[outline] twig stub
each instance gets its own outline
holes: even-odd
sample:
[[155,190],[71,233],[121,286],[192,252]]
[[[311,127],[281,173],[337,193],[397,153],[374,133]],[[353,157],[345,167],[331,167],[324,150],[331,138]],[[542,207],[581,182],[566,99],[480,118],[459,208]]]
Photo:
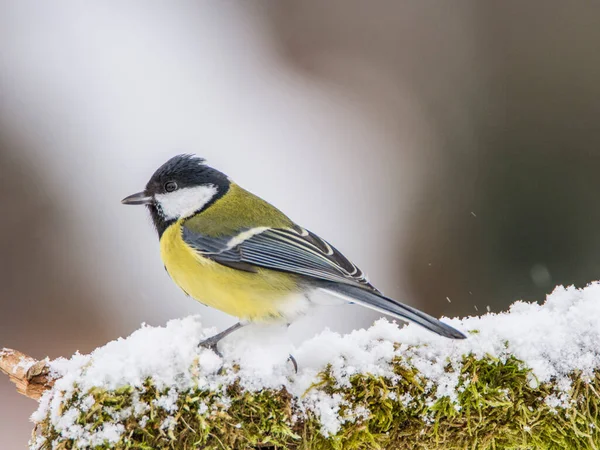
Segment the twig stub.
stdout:
[[39,400],[42,394],[53,385],[54,381],[50,375],[50,370],[46,360],[36,360],[18,351],[7,348],[0,350],[0,371],[8,375],[10,380],[15,384],[18,392],[34,400]]

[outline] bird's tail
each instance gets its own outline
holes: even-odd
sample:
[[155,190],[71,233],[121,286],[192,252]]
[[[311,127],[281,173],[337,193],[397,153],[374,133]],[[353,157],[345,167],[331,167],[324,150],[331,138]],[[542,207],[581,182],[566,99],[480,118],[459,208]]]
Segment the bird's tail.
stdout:
[[433,332],[445,337],[453,339],[466,339],[465,335],[459,331],[435,318],[417,309],[399,302],[375,292],[368,291],[359,287],[346,284],[336,283],[328,283],[321,288],[333,295],[344,298],[349,301],[400,319],[413,322]]

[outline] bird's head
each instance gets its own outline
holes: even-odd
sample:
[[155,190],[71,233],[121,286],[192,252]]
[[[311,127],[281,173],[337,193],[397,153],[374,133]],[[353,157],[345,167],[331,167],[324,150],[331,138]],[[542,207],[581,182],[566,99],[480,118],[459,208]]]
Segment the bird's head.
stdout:
[[122,200],[122,204],[133,205],[145,205],[149,208],[155,225],[161,236],[168,225],[179,219],[189,217],[205,209],[226,193],[229,188],[230,182],[227,176],[205,164],[205,160],[195,155],[184,154],[173,157],[156,170],[148,182],[144,191],[128,196]]

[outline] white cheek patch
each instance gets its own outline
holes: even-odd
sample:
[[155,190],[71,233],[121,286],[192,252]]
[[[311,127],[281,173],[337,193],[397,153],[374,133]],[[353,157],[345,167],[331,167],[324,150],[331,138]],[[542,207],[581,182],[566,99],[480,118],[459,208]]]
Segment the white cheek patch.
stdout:
[[200,210],[217,194],[217,187],[212,184],[179,189],[173,192],[162,194],[156,194],[155,199],[161,212],[165,219],[170,220],[189,217],[193,215],[196,211]]

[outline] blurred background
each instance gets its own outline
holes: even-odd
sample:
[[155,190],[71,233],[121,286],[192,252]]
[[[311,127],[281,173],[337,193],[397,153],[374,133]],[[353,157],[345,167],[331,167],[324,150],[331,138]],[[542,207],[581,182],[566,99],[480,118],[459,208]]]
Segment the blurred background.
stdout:
[[[13,347],[39,358],[69,356],[77,350],[85,352],[136,329],[143,322],[158,325],[187,314],[202,314],[206,323],[223,329],[235,320],[193,302],[175,287],[162,268],[156,236],[145,210],[121,206],[120,198],[142,189],[152,172],[174,153],[196,152],[248,189],[283,209],[291,218],[334,243],[370,275],[371,280],[386,293],[438,315],[466,315],[505,309],[514,300],[542,301],[557,283],[583,285],[600,277],[600,210],[598,206],[600,154],[600,2],[442,2],[353,1],[251,2],[58,1],[53,3],[0,0],[0,347]],[[6,378],[0,378],[0,435],[3,449],[25,449],[31,427],[28,419],[36,403],[18,395]],[[290,328],[294,340],[303,340],[327,326],[341,332],[369,325],[378,315],[354,306],[320,310]]]

